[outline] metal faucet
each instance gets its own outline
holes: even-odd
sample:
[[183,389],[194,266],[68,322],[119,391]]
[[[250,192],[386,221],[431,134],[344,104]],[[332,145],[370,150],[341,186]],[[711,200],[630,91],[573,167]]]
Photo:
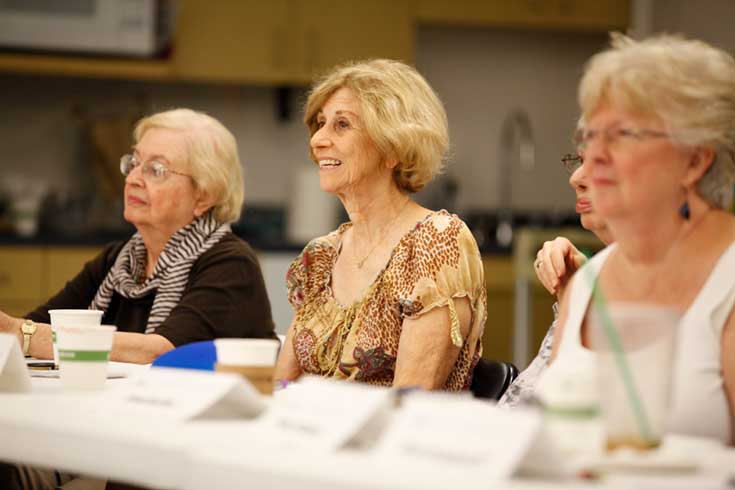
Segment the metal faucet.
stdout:
[[498,217],[498,224],[496,230],[496,239],[499,245],[506,247],[510,246],[513,240],[512,183],[512,164],[515,160],[514,155],[516,150],[518,164],[523,171],[530,172],[535,168],[535,145],[529,116],[525,110],[517,108],[511,111],[503,121],[499,150],[499,158],[500,172],[498,181],[500,201]]

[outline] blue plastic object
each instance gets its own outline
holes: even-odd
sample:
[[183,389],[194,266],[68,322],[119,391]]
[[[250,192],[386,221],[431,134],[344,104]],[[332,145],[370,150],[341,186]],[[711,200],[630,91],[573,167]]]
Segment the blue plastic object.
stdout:
[[158,357],[151,365],[157,367],[192,369],[210,371],[214,371],[214,366],[217,360],[216,349],[213,340],[208,340],[187,344],[174,349]]

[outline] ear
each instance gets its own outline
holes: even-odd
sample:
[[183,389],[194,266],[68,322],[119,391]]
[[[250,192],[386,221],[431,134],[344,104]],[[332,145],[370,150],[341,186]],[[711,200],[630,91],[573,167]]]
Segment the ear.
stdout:
[[392,170],[393,170],[398,166],[400,162],[396,155],[392,153],[391,153],[384,158],[384,162],[383,163],[387,169]]
[[712,148],[702,147],[696,147],[692,153],[689,160],[688,166],[686,170],[683,182],[684,187],[689,188],[694,187],[696,184],[704,175],[714,162],[715,156],[715,152]]
[[195,217],[199,217],[206,213],[210,209],[214,206],[214,200],[205,192],[201,190],[197,190],[194,210],[193,210]]

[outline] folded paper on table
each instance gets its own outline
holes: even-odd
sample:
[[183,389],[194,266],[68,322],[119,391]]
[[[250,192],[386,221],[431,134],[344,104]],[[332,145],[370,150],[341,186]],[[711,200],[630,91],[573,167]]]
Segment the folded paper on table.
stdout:
[[0,392],[26,392],[31,390],[31,381],[25,361],[16,336],[11,334],[4,333],[0,333]]
[[125,386],[110,393],[116,412],[130,416],[158,417],[170,420],[250,418],[257,416],[265,410],[266,404],[263,398],[248,381],[238,375],[220,374],[198,370],[163,368],[153,368],[132,379]]
[[446,474],[456,474],[458,478],[467,473],[483,476],[483,481],[488,481],[509,478],[519,465],[539,430],[541,418],[537,412],[519,408],[511,411],[496,407],[493,403],[455,394],[427,392],[414,392],[403,398],[401,406],[377,448],[378,454],[385,458],[399,459],[416,471],[431,471],[439,465]]
[[268,410],[252,429],[266,436],[272,441],[285,441],[292,447],[300,446],[319,451],[330,451],[338,449],[346,444],[361,445],[366,443],[364,439],[381,433],[382,427],[381,422],[391,410],[395,395],[394,391],[361,383],[345,383],[318,377],[305,376],[296,383],[289,384],[287,388],[276,393]]

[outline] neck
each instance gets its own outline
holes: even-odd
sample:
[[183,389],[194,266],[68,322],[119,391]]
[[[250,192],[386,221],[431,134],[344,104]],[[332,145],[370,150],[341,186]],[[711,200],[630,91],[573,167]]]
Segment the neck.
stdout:
[[409,197],[391,184],[391,185],[371,189],[362,193],[358,193],[348,196],[339,196],[347,212],[356,234],[368,239],[381,231],[385,225],[396,217],[397,213],[401,213],[407,204]]
[[665,262],[672,251],[687,246],[693,239],[696,244],[697,231],[711,213],[711,207],[702,200],[690,199],[689,204],[691,212],[690,217],[687,221],[676,212],[655,213],[640,213],[635,218],[627,217],[619,219],[610,218],[607,222],[608,228],[615,239],[626,261],[632,264],[654,266]]
[[145,245],[147,254],[146,259],[146,274],[148,278],[152,276],[159,257],[168,241],[172,235],[158,230],[146,227],[140,227],[138,230]]

